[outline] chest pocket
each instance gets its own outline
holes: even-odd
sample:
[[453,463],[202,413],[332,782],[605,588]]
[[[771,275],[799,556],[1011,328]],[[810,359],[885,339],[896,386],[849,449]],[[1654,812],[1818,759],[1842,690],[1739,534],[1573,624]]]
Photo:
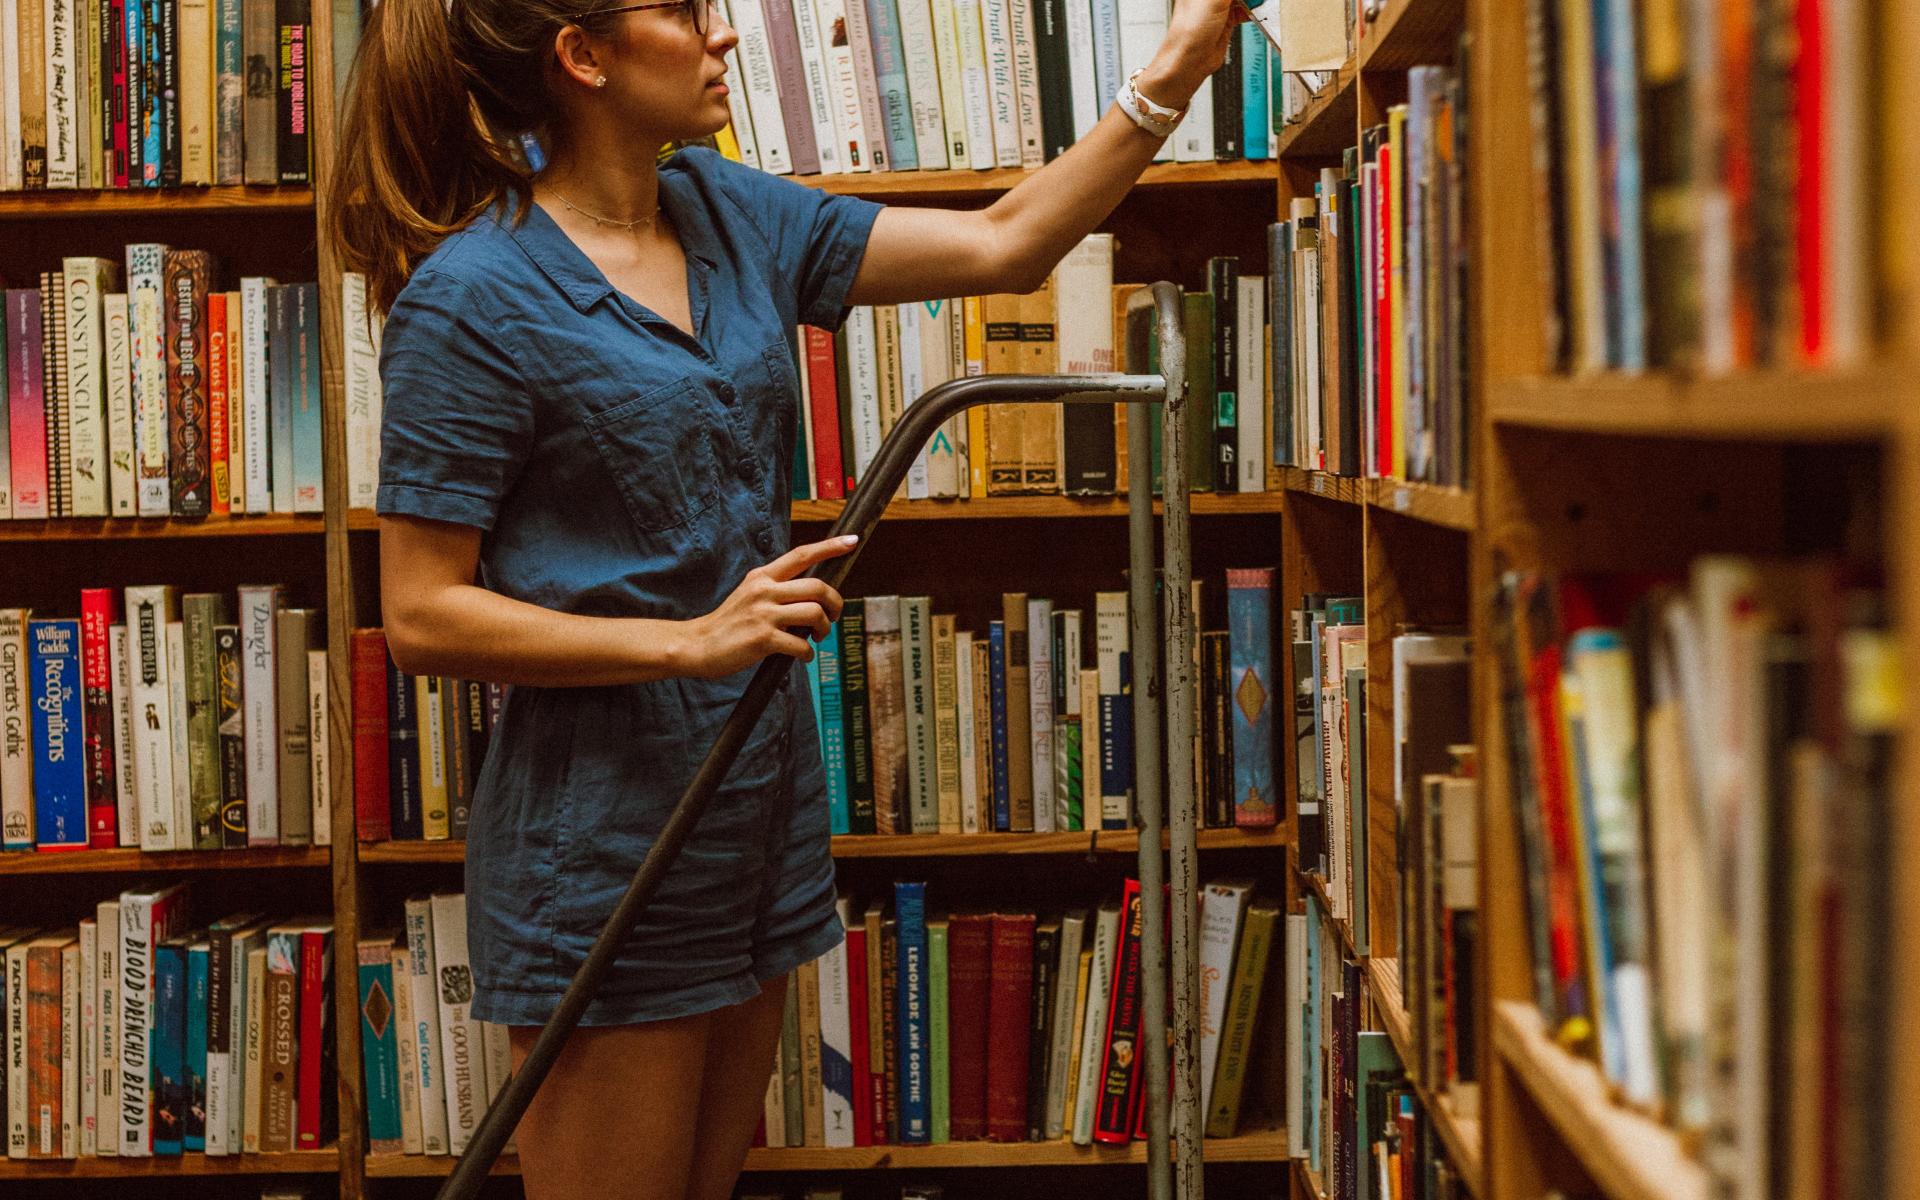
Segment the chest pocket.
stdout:
[[663,532],[687,524],[713,506],[719,494],[719,455],[705,400],[692,383],[682,379],[586,417],[584,426],[621,492],[634,523],[645,532]]

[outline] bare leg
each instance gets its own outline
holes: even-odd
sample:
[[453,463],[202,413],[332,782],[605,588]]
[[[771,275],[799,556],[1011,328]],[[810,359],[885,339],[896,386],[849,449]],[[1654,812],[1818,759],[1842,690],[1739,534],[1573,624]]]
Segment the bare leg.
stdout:
[[713,1014],[699,1104],[699,1123],[694,1142],[687,1200],[728,1200],[761,1116],[783,1016],[787,977],[766,982],[759,996]]
[[[626,1026],[576,1028],[515,1132],[527,1200],[685,1200],[694,1151],[709,1040],[720,1012]],[[514,1065],[517,1071],[539,1032],[537,1027],[515,1027],[510,1030]],[[770,1042],[763,1057],[763,1066],[772,1059]]]

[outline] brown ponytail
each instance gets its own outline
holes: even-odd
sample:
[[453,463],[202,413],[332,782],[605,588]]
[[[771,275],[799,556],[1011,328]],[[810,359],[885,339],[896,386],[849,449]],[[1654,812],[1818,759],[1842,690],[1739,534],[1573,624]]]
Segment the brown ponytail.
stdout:
[[523,213],[531,201],[531,175],[506,140],[525,132],[546,132],[557,114],[549,77],[555,33],[571,22],[593,31],[597,21],[569,21],[581,6],[606,6],[611,0],[452,0],[451,13],[437,0],[381,0],[370,11],[351,73],[326,226],[344,268],[366,274],[371,304],[388,310],[415,266],[444,238],[511,194]]

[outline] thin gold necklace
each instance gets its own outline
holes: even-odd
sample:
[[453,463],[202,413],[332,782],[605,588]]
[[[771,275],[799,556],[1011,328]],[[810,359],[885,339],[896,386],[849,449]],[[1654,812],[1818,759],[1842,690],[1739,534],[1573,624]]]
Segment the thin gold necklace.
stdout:
[[624,222],[603,217],[585,210],[574,204],[556,190],[549,188],[551,194],[570,210],[598,224],[631,232],[637,227],[650,224],[656,220],[660,214],[660,209],[657,203],[653,212],[644,217]]

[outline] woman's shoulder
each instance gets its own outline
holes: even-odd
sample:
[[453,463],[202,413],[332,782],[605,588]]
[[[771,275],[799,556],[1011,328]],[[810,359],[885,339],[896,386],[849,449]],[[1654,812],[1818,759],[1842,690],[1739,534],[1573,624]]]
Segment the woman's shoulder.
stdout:
[[510,263],[514,247],[509,228],[511,219],[497,208],[478,217],[447,236],[417,264],[396,299],[396,306],[429,296],[464,293],[476,301],[492,300],[504,278],[503,263]]

